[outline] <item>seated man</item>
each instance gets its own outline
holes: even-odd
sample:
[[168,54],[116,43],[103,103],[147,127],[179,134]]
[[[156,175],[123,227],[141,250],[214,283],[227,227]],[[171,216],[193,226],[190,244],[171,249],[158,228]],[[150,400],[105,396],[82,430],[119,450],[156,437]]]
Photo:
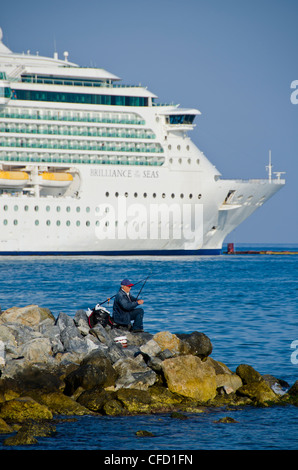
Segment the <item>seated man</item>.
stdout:
[[145,301],[137,299],[130,295],[131,286],[135,285],[128,280],[129,279],[124,279],[121,283],[121,287],[115,298],[113,306],[113,319],[116,325],[125,327],[129,328],[131,325],[131,321],[134,321],[132,329],[133,332],[143,332],[143,320],[144,312],[142,308],[135,308],[139,305],[143,304]]

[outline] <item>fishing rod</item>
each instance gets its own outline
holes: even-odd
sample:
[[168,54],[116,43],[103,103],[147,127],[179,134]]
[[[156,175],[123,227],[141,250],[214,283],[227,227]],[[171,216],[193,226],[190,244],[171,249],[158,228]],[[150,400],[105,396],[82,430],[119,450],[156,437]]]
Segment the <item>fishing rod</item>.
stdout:
[[151,275],[151,271],[150,273],[146,278],[136,298],[137,300],[142,291],[147,281]]
[[[141,280],[134,284],[134,286],[137,285],[144,281],[143,285],[142,286],[138,294],[137,299],[140,294],[143,288],[151,274],[151,273],[146,277],[145,282],[144,279]],[[106,300],[99,304],[100,306],[105,304],[105,303],[110,301],[111,299],[115,298],[117,294],[116,294],[112,296],[106,299]]]

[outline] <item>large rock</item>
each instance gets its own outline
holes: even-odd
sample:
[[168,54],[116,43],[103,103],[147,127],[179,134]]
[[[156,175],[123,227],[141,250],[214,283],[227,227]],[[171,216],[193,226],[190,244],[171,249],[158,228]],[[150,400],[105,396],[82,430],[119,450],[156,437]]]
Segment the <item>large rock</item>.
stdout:
[[49,338],[39,337],[41,338],[36,338],[31,340],[23,345],[20,349],[20,355],[25,357],[24,358],[27,364],[41,363],[46,363],[50,361],[52,357],[52,350],[51,343]]
[[261,405],[265,404],[269,402],[278,402],[279,398],[273,391],[269,385],[263,380],[261,381],[257,381],[244,385],[238,389],[236,393],[241,396],[247,397]]
[[84,407],[94,412],[101,412],[104,405],[114,399],[114,392],[107,391],[102,389],[102,387],[95,387],[92,389],[83,391],[78,397],[76,401]]
[[279,400],[279,398],[271,388],[269,384],[265,381],[261,374],[252,367],[246,364],[240,364],[236,370],[237,375],[239,375],[243,383],[243,386],[237,389],[237,395],[247,397],[261,405],[270,402],[275,402]]
[[298,397],[298,381],[297,379],[293,385],[292,385],[288,391],[288,394],[293,397]]
[[262,379],[262,375],[251,366],[246,364],[241,364],[237,367],[236,372],[236,374],[241,378],[244,385],[254,382],[260,382]]
[[35,422],[33,423],[29,422],[25,422],[18,431],[15,435],[9,437],[5,440],[3,444],[7,446],[19,446],[37,444],[36,436],[44,437],[53,436],[56,432],[56,428],[51,424],[47,422],[41,423]]
[[169,389],[174,393],[177,393],[186,397],[197,399],[198,401],[205,402],[215,397],[217,387],[215,373],[214,369],[208,362],[204,362],[197,356],[186,355],[164,360],[162,366],[163,372]]
[[[13,378],[5,378],[1,377],[0,382],[0,402],[14,398],[22,394],[26,394],[30,391],[35,390],[43,391],[44,393],[62,390],[64,389],[65,385],[63,381],[63,373],[70,373],[71,365],[67,368],[57,368],[57,370],[51,366],[32,364],[22,368],[15,374]],[[1,398],[2,395],[3,401]]]
[[31,391],[31,396],[34,400],[42,405],[45,405],[53,414],[72,415],[77,415],[79,416],[91,414],[90,410],[89,410],[79,403],[74,400],[70,397],[62,393],[57,391],[48,393],[42,393],[38,392],[32,393]]
[[122,358],[117,361],[113,366],[118,376],[115,385],[115,390],[123,388],[130,388],[140,390],[147,390],[151,386],[157,381],[157,374],[150,368],[145,364],[141,355],[134,359],[132,358]]
[[210,357],[208,357],[207,361],[214,369],[216,376],[216,385],[217,389],[223,388],[223,389],[226,394],[234,393],[239,388],[243,385],[241,378],[236,374],[231,371],[226,365],[221,362],[217,361]]
[[6,423],[1,417],[0,420],[0,434],[8,434],[13,432],[13,428]]
[[203,333],[195,331],[189,334],[181,334],[177,335],[182,341],[180,348],[181,352],[185,354],[189,354],[197,356],[202,359],[209,356],[212,352],[213,347],[211,342],[209,338]]
[[157,333],[153,336],[153,340],[157,343],[161,351],[167,350],[167,349],[171,351],[173,353],[179,355],[181,346],[181,342],[179,338],[174,334],[173,334],[168,331],[163,331],[158,333]]
[[110,360],[102,355],[101,351],[95,351],[91,353],[84,359],[79,367],[66,376],[64,380],[66,385],[65,390],[65,394],[72,396],[79,387],[85,390],[89,390],[95,387],[103,386],[102,387],[114,386],[117,375],[111,364]]
[[0,417],[5,420],[9,420],[17,422],[20,422],[28,420],[47,420],[53,418],[52,412],[45,406],[38,403],[30,397],[21,397],[0,403]]
[[85,310],[79,309],[76,313],[73,320],[80,333],[84,336],[87,336],[89,333],[90,328],[89,326],[87,314],[86,314]]
[[117,392],[117,398],[125,409],[130,413],[147,413],[151,411],[151,397],[149,392],[144,390],[134,389],[122,389]]
[[17,307],[13,307],[5,311],[1,312],[0,317],[0,323],[9,323],[7,322],[15,323],[19,323],[26,326],[35,327],[39,325],[42,321],[46,319],[50,319],[54,323],[56,318],[51,314],[50,310],[46,308],[42,308],[36,305],[30,305],[22,308]]
[[12,331],[7,325],[3,324],[0,323],[0,340],[5,346],[5,353],[11,353],[15,354],[17,350],[17,346],[18,346],[15,336]]

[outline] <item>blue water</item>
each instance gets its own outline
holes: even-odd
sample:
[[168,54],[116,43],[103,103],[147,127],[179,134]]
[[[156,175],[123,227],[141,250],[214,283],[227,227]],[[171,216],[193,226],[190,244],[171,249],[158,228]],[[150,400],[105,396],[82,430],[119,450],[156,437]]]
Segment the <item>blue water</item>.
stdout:
[[[115,258],[93,257],[0,257],[1,279],[1,310],[14,306],[36,304],[49,308],[56,317],[62,311],[73,316],[77,309],[91,307],[116,293],[122,278],[129,277],[135,282],[152,273],[142,292],[145,311],[145,330],[153,334],[158,331],[167,330],[173,333],[199,331],[204,333],[210,338],[213,345],[212,357],[224,363],[234,371],[239,364],[246,363],[251,365],[262,374],[270,374],[286,381],[291,385],[298,379],[298,364],[294,364],[291,343],[298,338],[297,318],[298,306],[298,255],[224,255],[200,257],[169,257]],[[186,421],[175,420],[168,415],[121,417],[79,417],[75,422],[58,424],[56,437],[38,439],[38,445],[26,448],[44,450],[172,450],[285,449],[290,450],[298,448],[298,408],[291,406],[284,407],[279,406],[270,408],[245,408],[238,410],[213,409],[206,413],[189,414]],[[298,246],[237,246],[237,250],[256,249],[298,250]],[[233,417],[239,423],[229,424],[220,424],[213,422],[227,415]],[[155,437],[139,438],[134,434],[139,428],[153,432]],[[0,449],[9,449],[1,444],[6,436],[0,436]],[[138,292],[141,285],[134,287],[134,293]]]

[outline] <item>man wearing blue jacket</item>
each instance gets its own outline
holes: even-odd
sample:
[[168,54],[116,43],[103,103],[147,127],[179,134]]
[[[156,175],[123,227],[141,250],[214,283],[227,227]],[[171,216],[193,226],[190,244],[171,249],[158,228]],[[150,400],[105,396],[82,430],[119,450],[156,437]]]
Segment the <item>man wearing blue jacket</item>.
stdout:
[[131,321],[133,321],[132,332],[143,332],[143,320],[144,312],[142,308],[135,308],[141,305],[145,302],[143,300],[137,299],[130,294],[131,287],[134,285],[132,282],[127,279],[121,280],[121,285],[120,289],[115,298],[113,306],[113,319],[116,324],[120,326],[125,327],[129,329],[131,325]]

